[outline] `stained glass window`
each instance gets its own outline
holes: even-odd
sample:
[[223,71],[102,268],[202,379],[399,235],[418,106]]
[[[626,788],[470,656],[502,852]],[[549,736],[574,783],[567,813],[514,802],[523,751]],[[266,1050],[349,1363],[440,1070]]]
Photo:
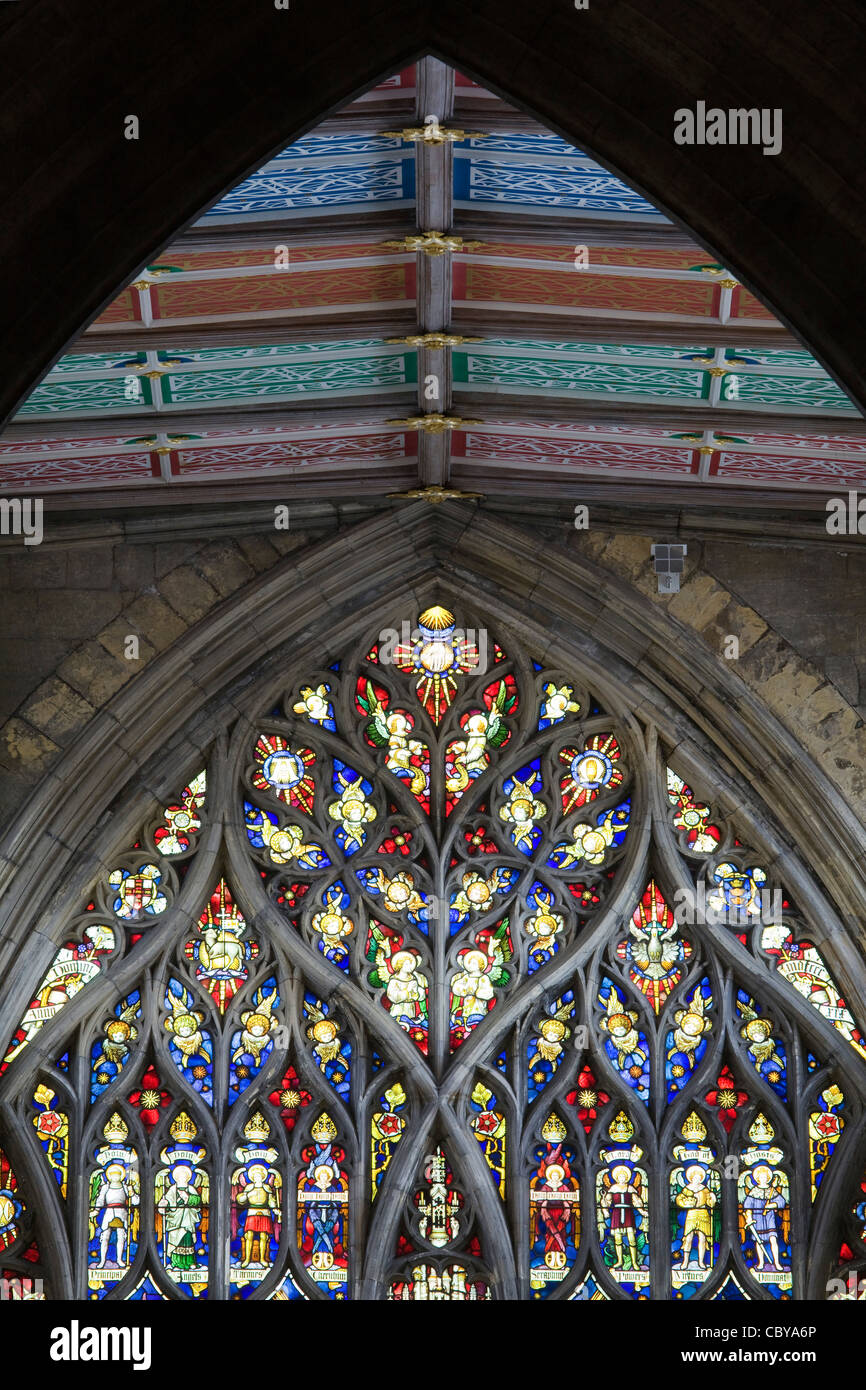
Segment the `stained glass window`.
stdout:
[[0,1040],[0,1276],[24,1288],[77,1299],[486,1301],[493,1300],[751,1300],[858,1296],[866,1274],[866,1156],[858,1150],[866,1044],[813,891],[801,909],[774,857],[740,818],[731,785],[692,749],[688,757],[575,668],[561,669],[510,633],[434,604],[362,639],[323,668],[292,670],[199,766],[180,767],[171,798],[153,807],[129,842],[105,846],[103,868],[53,931],[54,955],[35,970],[11,1036]]

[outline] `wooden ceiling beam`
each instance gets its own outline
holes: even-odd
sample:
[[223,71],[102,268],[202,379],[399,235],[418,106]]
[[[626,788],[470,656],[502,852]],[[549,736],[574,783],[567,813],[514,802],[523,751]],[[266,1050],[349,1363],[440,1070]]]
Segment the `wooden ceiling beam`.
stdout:
[[433,324],[434,317],[425,301],[427,279],[432,279],[441,260],[423,259],[419,266],[419,314],[412,308],[388,310],[358,310],[349,304],[328,312],[307,312],[274,317],[240,316],[226,322],[204,319],[181,325],[157,322],[150,326],[138,323],[94,324],[66,350],[65,356],[105,351],[122,354],[150,350],[197,350],[359,340],[409,335],[417,331],[446,331],[467,336],[500,337],[557,342],[663,345],[673,347],[736,347],[758,351],[773,349],[807,349],[779,323],[720,323],[714,321],[691,324],[645,321],[636,316],[612,320],[603,316],[566,315],[491,308],[454,307],[450,322]]
[[[690,406],[671,401],[662,403],[542,397],[476,392],[462,386],[455,391],[450,410],[464,418],[476,418],[485,423],[537,425],[541,434],[548,425],[626,426],[693,434],[709,428],[724,434],[797,434],[805,437],[830,435],[855,441],[866,437],[866,419],[860,416],[821,416],[813,414],[746,410],[700,403]],[[390,418],[408,418],[417,413],[415,400],[405,392],[388,392],[374,398],[367,392],[313,403],[307,400],[198,408],[145,413],[119,412],[111,416],[20,418],[8,426],[1,437],[4,444],[43,438],[85,440],[112,435],[146,436],[160,430],[173,435],[186,434],[229,433],[237,429],[265,429],[280,425],[296,427],[335,426],[350,432],[360,426],[382,425]]]
[[[58,513],[65,516],[75,513],[105,517],[107,513],[118,514],[133,508],[160,509],[213,504],[228,505],[249,503],[264,499],[284,502],[303,498],[312,502],[331,502],[339,499],[368,501],[370,496],[383,499],[389,494],[412,489],[418,484],[413,458],[396,466],[389,460],[365,460],[363,477],[356,473],[336,476],[325,467],[314,471],[306,464],[288,465],[277,470],[267,480],[245,477],[227,481],[181,479],[164,482],[157,480],[143,486],[111,488],[110,503],[106,505],[105,492],[96,490],[42,491],[45,514]],[[200,534],[198,520],[190,529],[190,534]],[[271,508],[271,530],[273,526],[273,512]]]
[[637,315],[610,318],[602,310],[592,314],[546,313],[536,306],[525,312],[519,309],[456,305],[453,310],[451,332],[468,336],[501,337],[569,343],[656,344],[674,347],[750,347],[754,350],[785,349],[806,350],[796,337],[776,321],[730,322],[725,324],[712,320],[686,323],[653,320]]
[[[838,538],[827,536],[825,497],[830,491],[724,485],[711,481],[666,482],[594,477],[588,473],[555,478],[541,471],[505,480],[486,469],[458,467],[450,480],[454,488],[482,493],[480,509],[525,516],[528,502],[538,518],[561,522],[572,534],[574,502],[591,506],[595,525],[625,529],[661,539],[710,538],[739,541],[748,536],[771,545],[839,545]],[[416,487],[414,464],[371,460],[362,478],[288,466],[260,478],[185,480],[112,489],[108,508],[104,493],[73,490],[42,493],[46,519],[57,515],[62,530],[55,538],[61,543],[75,543],[74,528],[81,528],[81,544],[93,543],[92,528],[120,527],[127,540],[145,540],[175,537],[176,530],[198,536],[206,528],[200,507],[220,507],[212,528],[242,525],[257,504],[262,508],[261,530],[273,530],[273,502],[305,502],[318,511],[338,501],[400,509],[401,503],[389,497]],[[845,548],[862,547],[866,540],[855,536],[845,538]],[[53,542],[52,528],[46,527],[45,544]],[[131,522],[122,519],[131,513],[138,513]]]
[[338,405],[334,399],[322,400],[316,406],[307,398],[300,401],[259,402],[254,405],[212,405],[148,413],[118,412],[109,415],[41,418],[37,421],[26,417],[15,419],[1,435],[4,444],[43,438],[84,441],[107,436],[147,437],[163,430],[170,435],[193,434],[229,434],[236,430],[267,429],[282,425],[296,427],[338,426],[350,433],[358,426],[382,425],[389,417],[411,417],[417,412],[414,394],[390,392],[372,398],[369,392],[341,397]]
[[[539,207],[522,212],[461,208],[454,211],[452,229],[465,239],[499,244],[507,241],[526,246],[571,248],[575,245],[681,249],[693,252],[695,264],[713,264],[712,256],[672,222],[632,219],[598,219]],[[239,218],[230,222],[210,223],[205,219],[189,228],[157,258],[159,263],[170,264],[172,254],[229,252],[286,245],[292,246],[369,245],[371,252],[379,242],[413,234],[418,227],[409,210],[402,208],[350,213],[306,211],[302,218],[275,217],[253,222]]]
[[546,425],[590,424],[603,427],[621,425],[693,433],[708,429],[724,434],[797,434],[805,436],[836,436],[853,439],[866,438],[866,418],[859,416],[820,415],[805,413],[788,413],[771,410],[746,410],[729,406],[711,406],[704,402],[687,405],[676,401],[656,402],[634,402],[608,397],[603,400],[569,396],[559,398],[472,391],[471,387],[458,387],[452,408],[458,415],[490,421]]
[[411,335],[417,331],[417,315],[414,307],[388,310],[359,310],[350,304],[326,313],[307,313],[264,318],[240,316],[222,324],[209,318],[180,325],[171,323],[94,325],[66,350],[65,356],[103,352],[127,353],[151,350],[210,350],[242,347],[277,346],[283,344],[341,342]]

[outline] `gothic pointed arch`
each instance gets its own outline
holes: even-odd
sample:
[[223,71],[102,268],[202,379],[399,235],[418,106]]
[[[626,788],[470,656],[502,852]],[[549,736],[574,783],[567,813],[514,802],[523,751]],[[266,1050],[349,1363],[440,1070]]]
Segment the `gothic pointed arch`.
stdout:
[[382,573],[376,521],[262,577],[180,641],[99,715],[5,840],[4,988],[0,994],[0,1235],[3,1272],[39,1271],[51,1297],[317,1300],[821,1298],[842,1261],[854,1269],[864,1153],[864,963],[845,919],[862,899],[855,824],[817,767],[785,768],[788,735],[751,697],[725,701],[728,674],[645,600],[564,551],[550,549],[534,574],[523,533],[488,519],[465,532],[458,508],[431,520],[420,508]]

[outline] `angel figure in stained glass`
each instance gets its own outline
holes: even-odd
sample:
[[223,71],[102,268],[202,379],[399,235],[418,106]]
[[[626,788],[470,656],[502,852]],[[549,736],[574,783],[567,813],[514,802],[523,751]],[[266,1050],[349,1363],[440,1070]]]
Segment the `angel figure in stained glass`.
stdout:
[[741,1156],[743,1167],[738,1182],[740,1236],[747,1264],[758,1282],[783,1289],[790,1289],[790,1187],[787,1175],[779,1165],[783,1157],[782,1150],[776,1145],[774,1128],[764,1114],[759,1114],[747,1132],[750,1143]]
[[697,1266],[704,1270],[708,1248],[712,1246],[713,1231],[712,1210],[716,1204],[716,1195],[707,1182],[707,1169],[700,1164],[691,1164],[685,1170],[683,1176],[684,1182],[675,1199],[677,1207],[685,1210],[681,1267],[684,1271],[690,1264],[692,1243],[697,1240]]
[[623,1268],[624,1251],[623,1242],[625,1237],[632,1271],[641,1267],[637,1244],[638,1226],[647,1209],[641,1193],[641,1176],[624,1163],[613,1167],[605,1177],[606,1190],[600,1202],[600,1209],[609,1225],[615,1253],[613,1268]]
[[426,1052],[428,1021],[428,979],[421,969],[422,961],[418,953],[403,946],[403,937],[371,919],[367,947],[367,958],[374,960],[375,967],[369,974],[370,983],[385,990],[382,1002],[396,1023],[411,1036],[422,1051]]
[[502,964],[510,955],[507,945],[507,936],[499,928],[496,932],[480,933],[476,940],[477,945],[486,949],[466,948],[458,954],[459,968],[451,978],[451,1024],[452,1044],[456,1045],[479,1023],[484,1019],[495,1003],[495,987],[507,983],[508,973]]
[[581,862],[594,866],[603,864],[610,849],[619,847],[624,841],[630,823],[630,801],[626,800],[618,806],[600,814],[595,819],[595,823],[583,822],[572,827],[571,840],[558,843],[551,852],[548,862],[550,867],[566,870]]
[[315,914],[312,919],[312,927],[321,937],[320,948],[328,960],[347,969],[348,949],[346,940],[354,930],[354,922],[344,911],[350,900],[342,884],[337,883],[324,893],[325,910]]
[[712,1027],[712,1022],[707,1014],[713,1003],[709,980],[705,979],[698,983],[685,1000],[685,1007],[675,1010],[673,1029],[668,1032],[666,1040],[666,1071],[669,1099],[680,1089],[706,1051],[706,1038]]
[[166,1008],[171,1008],[171,1017],[164,1019],[164,1027],[170,1036],[169,1047],[175,1064],[188,1081],[211,1104],[213,1046],[209,1034],[203,1030],[204,1014],[193,1007],[193,996],[176,980],[170,978],[165,998]]
[[449,761],[451,769],[446,777],[446,789],[452,793],[462,793],[473,779],[482,773],[488,764],[487,745],[489,737],[497,732],[501,723],[498,714],[490,716],[477,712],[465,717],[464,731],[465,739],[453,741],[448,747]]
[[351,1080],[351,1041],[343,1035],[343,1030],[335,1017],[330,1016],[329,1006],[311,994],[305,994],[304,1007],[305,1030],[316,1063],[336,1091],[344,1100],[348,1100]]
[[249,1054],[257,1067],[261,1065],[263,1051],[268,1048],[273,1034],[279,1025],[271,1010],[280,1002],[275,982],[269,992],[261,991],[260,997],[256,999],[254,1008],[244,1011],[241,1016],[242,1029],[231,1038],[234,1049],[231,1058],[232,1062],[237,1061],[242,1055]]
[[451,898],[450,914],[452,930],[467,921],[471,912],[485,912],[493,906],[494,894],[505,894],[519,876],[516,870],[499,867],[486,878],[478,871],[472,870],[463,873],[461,889]]
[[333,732],[336,728],[332,705],[328,697],[331,687],[327,684],[321,683],[314,688],[308,685],[301,688],[299,701],[295,702],[292,707],[295,714],[305,717],[312,723],[318,724]]
[[516,693],[504,679],[485,691],[484,697],[488,707],[487,711],[475,710],[462,716],[460,722],[464,737],[450,742],[446,754],[446,791],[458,800],[471,782],[485,770],[489,762],[488,748],[499,749],[509,740],[509,731],[503,716],[513,710],[517,702]]
[[376,819],[377,813],[375,807],[367,799],[372,792],[372,784],[352,769],[334,759],[333,786],[339,798],[328,806],[328,816],[339,824],[335,839],[348,857],[365,843],[367,834],[365,826]]
[[424,743],[413,736],[414,718],[401,708],[388,711],[386,691],[377,692],[377,689],[369,679],[359,681],[357,700],[359,708],[370,715],[364,730],[367,739],[376,746],[387,749],[386,768],[408,783],[410,791],[416,796],[424,792],[428,782],[427,772],[424,764],[428,751]]
[[771,1018],[762,1016],[757,1012],[754,1000],[744,991],[738,991],[737,1009],[743,1024],[739,1031],[744,1041],[748,1043],[748,1053],[757,1072],[781,1094],[785,1095],[786,1065],[783,1046],[774,1035],[774,1025]]
[[537,821],[547,816],[547,808],[535,794],[543,786],[536,759],[534,764],[522,769],[512,777],[504,779],[503,788],[509,799],[499,810],[499,818],[511,827],[510,838],[517,848],[527,855],[531,854],[540,839],[540,832],[536,825]]
[[241,1027],[232,1034],[229,1064],[229,1104],[254,1080],[272,1051],[274,1039],[280,1026],[275,1011],[280,1002],[276,981],[273,977],[268,980],[254,993],[250,1007],[242,1012],[240,1020]]
[[767,1264],[774,1269],[780,1269],[779,1232],[777,1213],[786,1207],[784,1195],[774,1180],[773,1170],[767,1164],[759,1164],[748,1177],[745,1195],[742,1202],[745,1233],[754,1239],[758,1271],[763,1270]]
[[566,925],[564,915],[554,910],[554,894],[537,881],[527,895],[526,907],[537,909],[523,920],[523,930],[533,939],[528,948],[528,973],[532,973],[553,958],[560,945],[558,938],[563,935]]
[[620,1111],[611,1124],[608,1132],[616,1147],[601,1150],[601,1158],[606,1166],[599,1172],[597,1180],[597,1216],[599,1237],[605,1263],[616,1282],[637,1289],[649,1281],[648,1207],[647,1202],[648,1181],[646,1172],[636,1165],[643,1152],[634,1142],[634,1126],[624,1111]]
[[251,844],[258,849],[267,847],[272,862],[280,865],[295,862],[303,869],[317,869],[330,866],[331,861],[321,845],[315,842],[309,842],[300,826],[292,824],[280,828],[277,816],[246,801],[244,806],[247,834]]
[[533,1099],[544,1087],[559,1067],[564,1058],[566,1044],[572,1032],[567,1022],[573,1019],[575,1011],[573,992],[569,990],[564,996],[555,1000],[537,1022],[527,1046],[528,1061],[527,1066],[529,1099]]
[[542,698],[540,703],[538,728],[542,730],[561,722],[569,714],[577,714],[580,709],[580,702],[573,699],[574,687],[567,684],[558,687],[554,682],[546,682],[542,688]]
[[649,1096],[649,1046],[645,1035],[638,1027],[638,1013],[627,1008],[625,997],[610,979],[604,978],[597,1001],[605,1010],[605,1015],[599,1022],[600,1032],[607,1035],[604,1048],[611,1060],[627,1081],[646,1102]]
[[124,1265],[124,1249],[132,1218],[130,1207],[138,1204],[138,1197],[132,1188],[132,1179],[122,1163],[110,1163],[101,1175],[94,1175],[91,1190],[91,1217],[99,1230],[99,1268],[106,1268],[112,1237],[115,1244],[115,1264],[120,1267]]
[[673,1170],[670,1177],[672,1256],[672,1282],[680,1297],[689,1298],[712,1271],[718,1255],[721,1224],[721,1180],[715,1168],[715,1151],[707,1143],[707,1128],[698,1114],[691,1110],[680,1130],[684,1142],[675,1146],[673,1152],[680,1165]]
[[207,1283],[207,1245],[209,1182],[207,1172],[199,1166],[206,1151],[196,1140],[197,1127],[186,1112],[181,1112],[169,1127],[174,1143],[159,1151],[166,1166],[157,1173],[155,1181],[155,1210],[157,1242],[164,1267],[172,1279],[182,1284],[203,1285]]
[[357,877],[368,893],[376,897],[381,896],[383,906],[389,911],[398,915],[404,912],[411,923],[426,931],[429,912],[427,895],[417,888],[412,874],[401,870],[390,876],[379,866],[369,869],[356,870]]
[[141,1003],[140,992],[135,990],[115,1007],[115,1013],[104,1024],[102,1038],[93,1044],[91,1055],[91,1092],[93,1100],[110,1085],[126,1064],[131,1055],[132,1046],[138,1038],[138,1030],[134,1024],[141,1016]]

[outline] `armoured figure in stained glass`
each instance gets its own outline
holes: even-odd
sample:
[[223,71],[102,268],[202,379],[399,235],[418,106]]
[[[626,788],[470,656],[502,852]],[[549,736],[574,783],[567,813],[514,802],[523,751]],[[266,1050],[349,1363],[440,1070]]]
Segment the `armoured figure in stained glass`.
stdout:
[[777,1297],[791,1288],[790,1255],[790,1190],[788,1177],[781,1165],[783,1153],[776,1143],[774,1128],[764,1114],[759,1114],[747,1132],[750,1143],[741,1155],[742,1169],[738,1183],[740,1236],[746,1262],[754,1278]]
[[269,1143],[270,1127],[261,1113],[256,1111],[242,1128],[246,1142],[235,1148],[234,1156],[240,1166],[231,1174],[231,1277],[234,1285],[248,1289],[261,1281],[273,1263],[280,1242],[282,1177],[275,1164],[279,1156],[278,1150]]
[[133,1263],[138,1240],[141,1194],[137,1152],[128,1143],[129,1129],[122,1117],[115,1111],[102,1129],[106,1143],[95,1151],[96,1166],[91,1175],[89,1193],[89,1210],[88,1281],[94,1297],[102,1297],[109,1286],[121,1280]]
[[597,1223],[604,1262],[616,1282],[633,1291],[638,1291],[649,1282],[649,1258],[647,1197],[648,1183],[646,1172],[637,1165],[643,1151],[632,1142],[635,1127],[621,1110],[610,1126],[609,1133],[615,1147],[602,1149],[600,1157],[606,1166],[599,1172],[597,1183]]

